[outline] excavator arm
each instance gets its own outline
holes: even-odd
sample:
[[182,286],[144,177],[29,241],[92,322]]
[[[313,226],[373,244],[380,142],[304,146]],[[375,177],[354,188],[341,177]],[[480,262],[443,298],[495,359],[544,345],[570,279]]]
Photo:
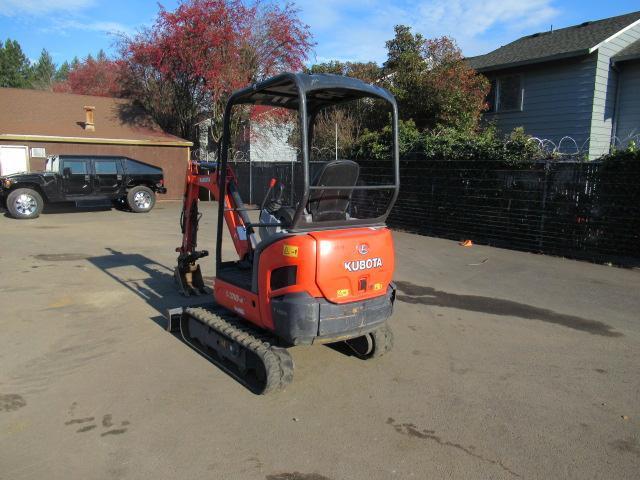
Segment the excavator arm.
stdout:
[[[206,250],[197,250],[197,239],[199,223],[202,214],[199,212],[198,205],[201,189],[208,190],[216,201],[220,201],[220,178],[217,165],[213,163],[190,162],[187,170],[183,203],[183,207],[180,220],[182,235],[182,244],[175,250],[179,253],[174,275],[179,290],[185,295],[205,293],[205,287],[201,272],[197,261],[210,253]],[[228,166],[226,174],[226,188],[224,188],[224,218],[232,239],[240,261],[250,260],[253,250],[251,239],[253,231],[238,192],[236,178],[232,169]]]

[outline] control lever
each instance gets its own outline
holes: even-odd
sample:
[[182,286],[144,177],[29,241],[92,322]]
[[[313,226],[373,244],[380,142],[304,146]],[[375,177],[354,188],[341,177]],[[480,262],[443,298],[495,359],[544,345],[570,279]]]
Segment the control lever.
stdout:
[[272,178],[269,183],[269,186],[267,191],[264,196],[263,201],[260,208],[262,210],[264,210],[271,193],[277,182],[277,178]]

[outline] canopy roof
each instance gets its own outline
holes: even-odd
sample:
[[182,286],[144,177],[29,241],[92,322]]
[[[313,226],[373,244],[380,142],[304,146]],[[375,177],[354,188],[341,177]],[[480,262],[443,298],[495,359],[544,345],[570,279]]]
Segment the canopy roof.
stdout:
[[319,74],[285,73],[235,92],[230,99],[230,104],[250,104],[267,105],[292,109],[298,109],[301,96],[306,99],[307,109],[310,111],[317,110],[329,105],[345,102],[365,97],[377,97],[387,101],[395,106],[395,99],[387,90],[354,78],[331,74]]

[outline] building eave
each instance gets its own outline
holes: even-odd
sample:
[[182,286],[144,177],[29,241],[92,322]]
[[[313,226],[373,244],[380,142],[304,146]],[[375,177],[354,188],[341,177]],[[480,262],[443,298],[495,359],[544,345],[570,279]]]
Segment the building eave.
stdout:
[[614,39],[625,32],[632,28],[640,24],[640,19],[639,19],[623,28],[601,42],[594,46],[589,49],[589,53],[592,53],[600,48],[604,44]]
[[100,138],[84,137],[49,136],[43,135],[7,134],[0,134],[0,140],[19,141],[62,143],[102,144],[111,145],[153,146],[182,147],[192,147],[194,143],[184,140],[169,140],[165,141],[157,140],[131,139]]
[[476,72],[482,73],[513,68],[544,63],[569,58],[585,56],[591,53],[591,49],[583,49],[574,51],[543,57],[508,63],[493,65],[485,67],[475,68]]

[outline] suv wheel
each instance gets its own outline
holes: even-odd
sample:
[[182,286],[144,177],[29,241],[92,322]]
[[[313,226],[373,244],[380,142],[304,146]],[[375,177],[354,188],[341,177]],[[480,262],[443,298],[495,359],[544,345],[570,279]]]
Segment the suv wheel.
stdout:
[[149,212],[154,207],[156,199],[155,194],[152,190],[145,186],[136,186],[127,193],[127,203],[132,212],[141,213]]
[[11,192],[7,197],[7,209],[12,217],[18,219],[30,219],[37,218],[42,211],[44,203],[42,197],[37,191],[27,188],[20,188]]

